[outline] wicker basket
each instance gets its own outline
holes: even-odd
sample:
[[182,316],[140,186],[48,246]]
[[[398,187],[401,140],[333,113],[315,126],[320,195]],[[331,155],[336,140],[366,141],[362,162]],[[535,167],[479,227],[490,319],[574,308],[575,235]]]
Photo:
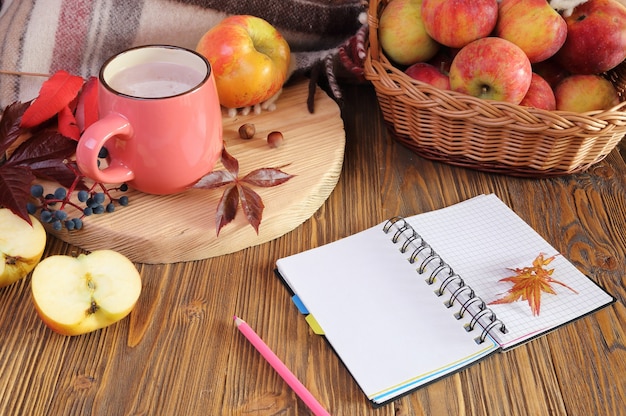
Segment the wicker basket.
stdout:
[[[626,102],[606,111],[582,113],[542,110],[501,102],[484,100],[452,91],[442,90],[412,79],[390,62],[380,49],[377,30],[380,14],[389,0],[370,0],[368,16],[369,30],[369,49],[364,65],[365,77],[373,84],[385,122],[394,138],[421,156],[451,164],[485,171],[525,177],[545,177],[563,175],[579,172],[600,161],[612,151],[626,133]],[[617,88],[622,102],[625,98],[626,78],[626,61],[605,75]]]

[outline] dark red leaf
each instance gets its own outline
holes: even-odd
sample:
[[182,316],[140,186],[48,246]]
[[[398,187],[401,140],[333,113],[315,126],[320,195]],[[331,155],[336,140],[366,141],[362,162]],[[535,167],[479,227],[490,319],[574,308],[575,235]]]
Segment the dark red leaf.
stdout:
[[260,168],[252,171],[245,176],[241,181],[254,185],[262,187],[270,187],[278,185],[284,183],[290,179],[294,176],[286,173],[278,169],[274,168]]
[[35,178],[28,167],[20,166],[9,166],[5,165],[0,167],[0,205],[11,210],[14,213],[24,219],[31,225],[26,206],[30,196],[30,185]]
[[26,111],[23,116],[21,122],[21,127],[26,128],[32,128],[52,118],[75,99],[83,85],[84,81],[82,77],[72,75],[62,69],[51,76],[48,80],[43,83],[38,96]]
[[99,115],[98,110],[98,78],[91,75],[85,83],[79,96],[76,112],[76,117],[79,129],[82,132],[93,123],[98,120]]
[[80,139],[80,131],[76,119],[69,106],[65,106],[58,114],[58,129],[59,133],[66,137],[70,138],[77,141]]
[[7,162],[8,164],[25,166],[47,161],[52,159],[63,160],[70,157],[74,154],[76,148],[77,142],[67,138],[57,132],[48,130],[44,130],[36,133],[30,138],[16,148],[11,157]]
[[250,188],[242,185],[240,185],[240,199],[242,208],[248,221],[258,234],[258,230],[261,222],[264,205],[260,196]]
[[236,185],[233,184],[225,190],[217,206],[216,219],[216,235],[218,236],[223,226],[227,225],[229,223],[235,218],[239,201],[239,191]]
[[236,177],[238,176],[239,170],[238,160],[231,155],[227,152],[225,146],[222,148],[221,161],[225,168]]
[[28,107],[30,103],[25,103],[15,102],[15,103],[8,105],[4,110],[0,119],[0,164],[2,159],[2,157],[10,146],[16,141],[22,132],[20,126],[21,118],[24,112]]
[[[38,178],[50,181],[55,181],[69,189],[77,178],[78,168],[72,169],[65,160],[51,159],[50,160],[37,162],[29,165],[31,172]],[[79,190],[82,189],[87,189],[87,185],[84,182],[81,178],[74,187]]]
[[213,171],[206,175],[197,182],[194,186],[194,188],[203,189],[212,189],[217,188],[222,186],[236,181],[236,177],[231,173],[223,170]]

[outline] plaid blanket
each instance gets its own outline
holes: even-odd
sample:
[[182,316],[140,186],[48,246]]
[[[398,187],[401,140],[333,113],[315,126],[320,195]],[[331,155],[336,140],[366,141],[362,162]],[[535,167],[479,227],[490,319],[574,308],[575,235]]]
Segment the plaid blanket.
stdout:
[[[273,24],[287,40],[292,48],[296,71],[309,69],[329,56],[337,56],[340,46],[344,44],[362,28],[365,6],[361,0],[97,0],[0,0],[0,72],[0,109],[17,100],[26,101],[36,97],[44,77],[23,73],[50,74],[60,69],[85,77],[97,74],[100,67],[107,58],[129,47],[153,43],[172,44],[193,49],[200,38],[206,31],[227,16],[234,14],[250,14],[263,18]],[[5,72],[21,73],[11,75]]]

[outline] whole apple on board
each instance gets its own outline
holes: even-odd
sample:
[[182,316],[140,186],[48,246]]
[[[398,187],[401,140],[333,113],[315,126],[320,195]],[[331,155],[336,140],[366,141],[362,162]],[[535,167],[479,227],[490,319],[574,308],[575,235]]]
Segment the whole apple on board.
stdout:
[[570,111],[582,113],[590,111],[601,110],[606,110],[619,104],[619,96],[613,84],[602,76],[593,74],[575,74],[566,78],[558,84],[554,90],[557,110]]
[[142,286],[140,275],[132,262],[122,254],[111,250],[97,250],[87,254],[81,254],[77,257],[62,255],[56,255],[45,258],[34,269],[31,281],[32,298],[37,312],[45,324],[56,332],[65,335],[80,335],[108,326],[126,317],[134,307],[139,297]]
[[226,18],[205,33],[196,45],[196,51],[204,55],[211,64],[221,105],[230,109],[254,106],[266,101],[280,92],[288,75],[291,57],[289,45],[283,36],[268,22],[258,17],[247,15],[235,15]]
[[490,35],[495,27],[498,19],[498,0],[423,0],[421,12],[424,25],[428,34],[435,40],[443,45],[454,48],[460,48],[477,39]]
[[418,62],[408,67],[405,71],[405,73],[414,79],[434,86],[440,89],[449,90],[450,86],[449,76],[433,65],[422,62]]
[[498,37],[485,37],[474,41],[462,48],[456,55],[450,67],[450,86],[452,90],[484,99],[503,101],[519,104],[529,90],[532,76],[532,69],[530,61],[523,51],[514,43]]
[[564,44],[554,56],[564,69],[576,74],[600,74],[613,68],[626,59],[626,7],[616,0],[589,0],[574,9],[571,15],[565,18],[567,25],[567,38]]
[[548,82],[538,74],[533,72],[530,85],[528,91],[522,100],[519,105],[551,111],[556,110],[556,100],[554,92],[552,88]]
[[531,63],[543,61],[554,55],[563,45],[567,36],[567,24],[564,18],[544,0],[501,0],[499,6],[498,20],[495,28],[494,35],[513,42],[525,52]]
[[379,24],[379,38],[382,49],[390,59],[401,65],[407,65],[428,60],[436,54],[440,45],[429,36],[425,29],[421,15],[422,0],[393,0],[384,9],[381,14]]
[[30,224],[7,208],[0,208],[0,287],[7,286],[23,278],[35,267],[42,257],[46,243],[46,233],[41,223],[34,216],[29,216],[32,225]]

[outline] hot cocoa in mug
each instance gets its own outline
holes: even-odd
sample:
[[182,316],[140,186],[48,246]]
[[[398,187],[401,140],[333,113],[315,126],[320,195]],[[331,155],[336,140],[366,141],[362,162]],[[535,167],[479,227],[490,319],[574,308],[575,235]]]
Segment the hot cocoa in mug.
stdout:
[[[134,189],[151,194],[168,194],[180,192],[190,187],[212,170],[221,154],[222,146],[222,115],[210,63],[201,55],[185,48],[163,45],[148,45],[127,50],[109,59],[100,70],[98,92],[98,106],[100,119],[86,129],[78,143],[76,157],[80,171],[93,180],[104,183],[126,183]],[[98,155],[103,146],[107,148],[108,158],[104,168],[98,167]]]

